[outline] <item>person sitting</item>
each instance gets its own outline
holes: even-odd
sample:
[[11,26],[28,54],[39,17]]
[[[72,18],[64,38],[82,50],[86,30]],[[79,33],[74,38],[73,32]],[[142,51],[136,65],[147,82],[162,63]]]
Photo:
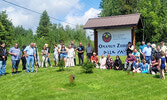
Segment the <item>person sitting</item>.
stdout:
[[59,48],[60,58],[62,61],[63,59],[66,67],[66,63],[67,53],[67,48],[66,50],[64,43],[61,48],[60,50]]
[[122,66],[122,62],[119,56],[116,56],[116,58],[114,62],[114,69],[117,70],[122,70],[123,69]]
[[140,63],[139,58],[137,58],[135,62],[133,64],[133,72],[136,73],[140,73],[141,72],[140,69],[141,64]]
[[106,63],[107,69],[112,69],[113,64],[113,60],[109,54],[108,53]]
[[134,57],[139,59],[139,61],[141,61],[140,57],[140,53],[136,50],[138,49],[134,49],[133,53],[132,54],[132,55],[136,56]]
[[[135,56],[131,54],[133,53],[129,52],[124,64],[124,69],[130,71],[131,71],[133,62],[137,61],[136,60]],[[127,66],[128,64],[128,68]]]
[[100,59],[100,69],[106,69],[106,58],[103,53]]
[[67,51],[67,63],[66,67],[69,66],[69,67],[74,66],[75,66],[74,62],[75,52],[75,51],[71,46],[70,44]]
[[96,67],[98,68],[98,57],[97,57],[95,52],[93,52],[93,56],[91,56],[91,61],[95,66]]
[[159,59],[156,59],[155,55],[154,57],[153,55],[152,60],[150,65],[151,69],[151,74],[155,75],[156,74],[160,71],[158,70],[159,68]]
[[148,68],[149,64],[147,63],[145,59],[143,59],[141,64],[140,71],[141,69],[141,73],[147,73],[148,72]]

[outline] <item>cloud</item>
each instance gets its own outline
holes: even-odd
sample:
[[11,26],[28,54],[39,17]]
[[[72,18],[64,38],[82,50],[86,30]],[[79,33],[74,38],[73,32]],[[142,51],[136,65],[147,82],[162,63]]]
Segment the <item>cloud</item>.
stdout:
[[74,25],[70,25],[69,23],[69,25],[74,28],[74,26],[75,25],[83,25],[86,23],[89,18],[94,18],[98,17],[98,15],[101,11],[97,9],[91,8],[89,10],[85,12],[83,16],[73,15],[75,14],[70,14],[66,16],[66,21],[62,23],[63,26],[66,26],[67,24],[68,23],[64,23],[67,22],[73,24],[74,24]]
[[[89,18],[94,18],[98,17],[98,15],[101,11],[97,9],[91,8],[89,10],[85,12],[83,16],[79,16],[71,14],[66,16],[66,22],[69,22],[67,23],[66,23],[64,22],[61,24],[65,27],[67,25],[68,25],[73,28],[75,28],[75,25],[85,25],[85,24]],[[90,36],[90,39],[93,40],[94,40],[93,35],[93,31],[88,29],[86,31],[87,36]],[[70,23],[72,23],[70,24],[67,24]],[[71,24],[73,24],[72,26]]]

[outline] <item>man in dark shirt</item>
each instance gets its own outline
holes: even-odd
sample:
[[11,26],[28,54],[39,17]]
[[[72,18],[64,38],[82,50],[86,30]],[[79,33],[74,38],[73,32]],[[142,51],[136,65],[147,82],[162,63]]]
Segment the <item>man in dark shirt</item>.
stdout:
[[81,42],[80,41],[79,46],[77,49],[79,61],[79,67],[81,65],[80,61],[82,60],[82,65],[84,62],[84,45],[83,47]]
[[6,65],[7,58],[8,54],[8,52],[5,47],[5,43],[3,43],[5,42],[1,43],[0,50],[0,76],[3,75],[5,75]]

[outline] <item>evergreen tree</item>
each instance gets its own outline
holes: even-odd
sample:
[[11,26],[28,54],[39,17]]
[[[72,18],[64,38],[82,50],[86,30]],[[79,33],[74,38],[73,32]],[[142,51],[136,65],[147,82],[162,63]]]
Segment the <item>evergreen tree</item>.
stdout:
[[37,32],[36,30],[37,34],[37,35],[39,38],[44,37],[44,38],[48,36],[49,30],[49,29],[51,25],[50,19],[46,10],[42,13],[42,14],[40,18],[39,26],[37,28]]
[[1,13],[0,11],[0,41],[2,42],[6,42],[6,45],[9,46],[10,46],[15,37],[14,36],[14,27],[12,23],[8,18],[7,13],[6,15],[6,11],[2,11]]

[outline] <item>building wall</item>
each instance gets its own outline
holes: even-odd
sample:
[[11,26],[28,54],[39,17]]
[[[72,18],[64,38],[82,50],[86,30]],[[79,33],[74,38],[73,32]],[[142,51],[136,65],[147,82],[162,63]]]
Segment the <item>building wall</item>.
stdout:
[[[128,43],[128,42],[132,42],[131,29],[131,27],[123,27],[125,28],[121,28],[107,29],[101,29],[97,30],[98,36],[98,55],[101,56],[103,54],[105,54],[105,57],[108,53],[109,54],[112,56],[117,56],[115,55],[124,56],[126,55],[126,51],[125,50]],[[107,36],[108,34],[108,38]]]

